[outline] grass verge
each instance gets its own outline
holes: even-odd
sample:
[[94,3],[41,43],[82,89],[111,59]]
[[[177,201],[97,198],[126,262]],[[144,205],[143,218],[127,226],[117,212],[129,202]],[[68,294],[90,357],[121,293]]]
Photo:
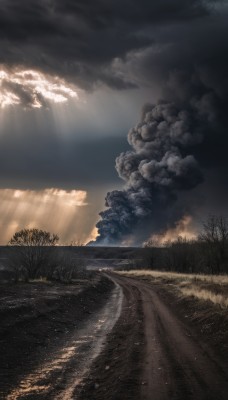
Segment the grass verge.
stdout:
[[224,309],[228,309],[228,275],[214,275],[188,274],[169,272],[156,271],[144,270],[133,270],[129,271],[120,271],[117,273],[129,276],[137,277],[159,283],[163,283],[174,289],[179,297],[193,297],[201,301],[205,301],[218,306]]
[[153,289],[159,294],[165,303],[171,307],[173,311],[185,325],[189,327],[191,333],[194,337],[196,331],[197,333],[196,338],[200,338],[201,345],[204,346],[207,352],[208,348],[213,349],[226,369],[228,365],[228,275],[220,275],[216,276],[196,274],[188,274],[169,272],[142,270],[133,270],[131,271],[119,271],[118,273],[131,277],[139,278],[153,285]]

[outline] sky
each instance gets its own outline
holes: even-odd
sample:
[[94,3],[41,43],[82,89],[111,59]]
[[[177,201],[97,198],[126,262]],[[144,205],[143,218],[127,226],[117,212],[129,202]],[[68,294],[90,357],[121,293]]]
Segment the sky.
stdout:
[[95,245],[139,245],[151,237],[171,238],[182,233],[188,237],[194,237],[209,214],[227,215],[228,193],[227,181],[228,173],[227,143],[228,125],[227,117],[228,97],[228,4],[226,0],[140,0],[38,0],[0,0],[0,244],[6,244],[16,230],[36,227],[59,234],[62,244],[78,241]]

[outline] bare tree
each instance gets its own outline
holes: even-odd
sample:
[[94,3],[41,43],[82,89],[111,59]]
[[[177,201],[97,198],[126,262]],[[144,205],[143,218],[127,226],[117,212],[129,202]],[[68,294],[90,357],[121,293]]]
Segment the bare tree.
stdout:
[[55,234],[38,229],[34,228],[35,229],[24,229],[16,232],[10,240],[8,245],[14,248],[10,253],[11,263],[16,275],[16,272],[24,276],[26,280],[31,279],[37,278],[42,271],[44,269],[48,270],[50,253],[47,248],[49,248],[56,245],[59,239],[59,237]]
[[194,250],[195,244],[194,242],[185,238],[178,236],[176,240],[172,242],[168,240],[164,245],[164,264],[166,269],[180,272],[182,271],[187,272],[191,272],[194,270],[195,262]]
[[23,229],[15,233],[11,239],[10,240],[8,244],[14,246],[52,246],[56,245],[59,240],[59,237],[55,234],[35,228],[31,229]]
[[144,259],[145,267],[150,269],[154,269],[157,256],[157,250],[158,244],[156,240],[154,239],[150,239],[144,243],[143,246],[145,250],[144,251]]
[[208,267],[212,273],[220,273],[224,269],[224,265],[226,261],[226,251],[228,240],[228,225],[226,219],[222,216],[211,215],[203,224],[203,230],[199,236],[199,240],[204,243],[206,259],[206,262]]

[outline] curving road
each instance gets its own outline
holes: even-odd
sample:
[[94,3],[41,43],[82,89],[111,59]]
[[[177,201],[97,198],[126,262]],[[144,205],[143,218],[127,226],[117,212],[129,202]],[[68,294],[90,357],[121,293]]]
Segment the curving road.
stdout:
[[[98,360],[91,374],[90,383],[86,383],[81,399],[116,399],[173,400],[193,399],[198,400],[224,400],[228,398],[228,371],[216,357],[212,350],[198,340],[196,333],[191,331],[178,319],[171,305],[165,304],[152,285],[136,279],[115,275],[111,278],[123,288],[124,300],[122,314],[113,332],[110,336],[107,349]],[[102,373],[105,364],[109,364],[109,374]],[[92,385],[94,381],[99,383],[95,391]],[[122,331],[122,337],[117,333]],[[129,360],[133,360],[131,366]]]
[[110,291],[110,295],[104,307],[90,315],[86,321],[65,340],[64,345],[54,352],[47,353],[42,363],[28,375],[24,376],[18,387],[12,389],[7,396],[1,397],[5,400],[52,400],[189,400],[224,400],[228,398],[228,372],[227,368],[208,345],[204,344],[195,331],[186,326],[178,317],[172,304],[168,304],[153,285],[136,279],[112,274],[107,276],[115,282],[115,288]]

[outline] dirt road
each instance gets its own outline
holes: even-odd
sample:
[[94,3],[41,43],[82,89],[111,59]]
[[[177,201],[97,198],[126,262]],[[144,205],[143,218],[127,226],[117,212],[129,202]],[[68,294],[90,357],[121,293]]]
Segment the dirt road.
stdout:
[[212,349],[199,338],[195,331],[186,326],[175,314],[175,309],[171,304],[167,304],[152,285],[132,278],[114,276],[115,281],[122,287],[124,295],[123,311],[120,318],[113,331],[109,336],[108,345],[105,352],[98,358],[79,400],[123,399],[168,400],[182,400],[186,399],[203,400],[220,400],[227,399],[228,393],[228,376],[226,367],[222,361],[217,358]]
[[[7,391],[7,396],[0,397],[5,400],[109,400],[223,400],[227,399],[228,389],[228,373],[225,357],[221,358],[203,337],[197,329],[186,324],[184,319],[176,312],[176,308],[169,301],[169,297],[164,295],[157,286],[132,278],[115,275],[109,275],[116,285],[109,288],[109,294],[104,305],[98,309],[94,310],[78,327],[75,313],[75,328],[62,338],[61,343],[53,348],[47,347],[39,362],[29,373],[25,371],[23,377],[18,384]],[[67,320],[65,320],[65,328],[67,328]]]

